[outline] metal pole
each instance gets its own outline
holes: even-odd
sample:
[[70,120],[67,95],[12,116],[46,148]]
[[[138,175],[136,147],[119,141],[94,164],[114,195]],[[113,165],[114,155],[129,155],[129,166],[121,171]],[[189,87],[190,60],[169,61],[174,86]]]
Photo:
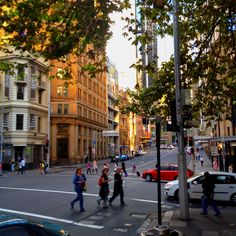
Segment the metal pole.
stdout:
[[1,99],[2,99],[1,104],[1,119],[0,130],[1,128],[0,133],[1,131],[0,138],[1,138],[0,143],[0,150],[1,148],[0,153],[0,176],[2,176],[2,168],[3,156],[2,158],[3,152],[3,125],[4,113],[3,94],[3,86],[1,86],[1,96],[2,94]]
[[161,182],[160,177],[161,179],[160,172],[160,152],[161,130],[161,125],[159,120],[156,116],[156,139],[157,157],[157,190],[158,210],[158,225],[160,226],[162,225],[161,210]]
[[48,92],[48,148],[47,157],[48,171],[50,167],[50,155],[51,147],[50,149],[51,145],[51,141],[50,134],[51,136],[50,127],[50,121],[51,105],[50,101],[51,91],[51,83],[49,79]]
[[180,56],[179,41],[178,18],[178,0],[173,0],[173,8],[174,12],[173,17],[173,22],[174,44],[174,51],[175,73],[175,80],[176,92],[175,90],[176,98],[176,104],[177,124],[179,125],[180,131],[178,134],[178,160],[179,182],[179,194],[180,212],[181,218],[185,220],[189,218],[188,197],[187,190],[186,159],[184,149],[184,133],[183,126],[182,111],[181,86],[181,82],[180,77],[181,79],[180,68]]

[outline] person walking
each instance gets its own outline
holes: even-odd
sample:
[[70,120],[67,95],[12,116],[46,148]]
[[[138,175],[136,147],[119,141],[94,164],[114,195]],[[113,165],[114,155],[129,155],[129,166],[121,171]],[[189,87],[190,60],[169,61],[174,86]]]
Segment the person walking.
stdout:
[[11,163],[11,172],[13,176],[15,169],[15,162],[12,158]]
[[126,167],[124,162],[123,160],[121,166],[122,164],[122,170],[126,178],[128,175],[126,169]]
[[74,209],[74,204],[79,201],[80,207],[80,212],[85,212],[85,210],[83,204],[83,194],[84,188],[86,184],[86,179],[85,175],[84,175],[81,167],[78,167],[76,170],[75,174],[73,178],[74,189],[77,194],[76,198],[70,202],[71,209]]
[[109,186],[108,169],[106,168],[102,170],[102,175],[100,177],[100,188],[99,195],[101,199],[97,200],[98,205],[100,205],[101,201],[103,201],[103,208],[108,208],[107,203],[109,192]]
[[97,162],[94,158],[93,165],[92,173],[96,172],[97,175],[98,171],[98,167]]
[[22,161],[21,163],[22,159],[20,157],[18,160],[18,175],[21,173],[23,176],[22,167]]
[[201,166],[203,167],[204,159],[202,155],[200,157]]
[[135,175],[136,171],[136,165],[133,163],[131,163],[132,171],[132,175]]
[[114,188],[112,197],[109,200],[109,205],[112,206],[112,203],[117,196],[120,195],[120,204],[121,206],[125,206],[126,205],[124,201],[124,195],[123,186],[123,182],[121,174],[122,170],[121,168],[117,168],[117,170],[114,176]]
[[39,164],[40,175],[44,175],[45,173],[45,165],[44,161],[41,160]]
[[88,161],[87,164],[87,174],[91,174],[91,168],[92,166],[90,161]]
[[22,170],[22,176],[25,172],[26,163],[24,158],[23,156],[21,160]]
[[203,210],[201,214],[204,215],[208,215],[208,205],[211,205],[213,209],[215,212],[215,216],[221,216],[221,212],[219,210],[214,200],[214,190],[215,186],[212,180],[211,176],[209,172],[205,172],[204,175],[204,179],[202,185],[202,190],[203,194],[201,200],[202,210]]

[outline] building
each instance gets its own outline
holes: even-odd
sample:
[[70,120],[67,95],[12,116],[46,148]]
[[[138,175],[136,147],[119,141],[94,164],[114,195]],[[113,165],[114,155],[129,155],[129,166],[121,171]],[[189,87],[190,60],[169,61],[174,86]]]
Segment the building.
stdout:
[[111,59],[107,58],[107,66],[108,72],[107,74],[108,82],[108,128],[109,129],[104,132],[104,136],[107,137],[108,145],[108,156],[113,157],[111,156],[119,155],[120,153],[119,146],[120,148],[119,129],[119,111],[118,107],[116,103],[118,97],[119,91],[119,87],[118,72],[114,64],[109,60]]
[[50,153],[50,159],[52,163],[76,163],[85,162],[84,157],[88,155],[88,160],[92,161],[94,159],[99,160],[108,157],[107,148],[107,139],[103,135],[103,131],[107,129],[107,109],[108,105],[107,90],[107,77],[105,72],[97,74],[94,78],[90,77],[87,73],[82,73],[82,66],[86,64],[88,61],[84,56],[78,57],[69,56],[66,61],[71,63],[70,71],[72,76],[73,77],[68,80],[63,76],[65,71],[65,63],[60,62],[56,62],[51,74],[56,77],[51,81],[51,109],[50,114],[51,118]]
[[44,61],[40,59],[35,59],[28,54],[23,56],[16,52],[13,54],[7,55],[3,53],[0,54],[0,61],[11,64],[12,68],[4,72],[0,72],[1,77],[0,78],[1,87],[0,91],[1,103],[1,128],[3,159],[3,167],[8,166],[13,159],[17,163],[20,157],[24,157],[26,161],[26,168],[30,168],[38,164],[41,160],[46,159],[46,152],[45,148],[48,132],[48,67]]

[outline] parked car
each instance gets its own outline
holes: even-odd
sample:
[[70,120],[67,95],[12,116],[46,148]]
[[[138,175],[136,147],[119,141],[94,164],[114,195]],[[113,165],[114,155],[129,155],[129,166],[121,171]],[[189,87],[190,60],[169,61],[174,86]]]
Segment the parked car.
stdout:
[[[178,179],[178,167],[179,166],[170,164],[171,165],[164,165],[160,167],[160,170],[161,180],[165,180],[168,181]],[[150,170],[145,170],[142,174],[142,178],[146,180],[148,182],[153,181],[151,180],[157,181],[157,169],[148,169]],[[188,169],[187,172],[187,176],[189,177],[193,175],[193,173],[192,171]]]
[[[215,190],[214,198],[215,200],[224,201],[230,201],[234,204],[236,204],[236,175],[235,173],[223,172],[219,172],[209,171],[210,174],[213,181],[215,185],[215,187],[214,192]],[[187,180],[188,192],[189,199],[201,199],[202,193],[202,184],[204,177],[204,172],[195,175],[191,177]],[[176,181],[171,181],[165,184],[164,189],[164,194],[168,197],[172,197],[176,199],[180,198],[179,197],[179,184],[178,180],[174,180]]]
[[116,156],[115,155],[115,160],[113,161],[124,161],[129,160],[129,156],[124,154]]
[[2,214],[0,212],[0,235],[3,236],[33,236],[31,235],[38,236],[69,236],[70,234],[69,232],[64,230],[62,226],[47,222],[37,222],[26,219],[15,215],[7,214],[6,213]]

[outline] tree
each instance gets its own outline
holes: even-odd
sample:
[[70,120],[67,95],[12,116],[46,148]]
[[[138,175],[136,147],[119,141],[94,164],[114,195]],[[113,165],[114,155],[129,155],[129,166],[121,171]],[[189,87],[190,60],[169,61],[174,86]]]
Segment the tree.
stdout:
[[[219,116],[220,113],[225,113],[230,119],[232,103],[236,101],[236,5],[234,0],[227,0],[229,1],[219,0],[206,1],[200,0],[179,0],[179,23],[181,70],[181,83],[184,88],[190,88],[194,87],[195,92],[193,102],[193,107],[197,112],[200,108],[203,115],[210,119],[214,116]],[[127,34],[136,46],[147,45],[153,37],[169,35],[173,34],[172,16],[173,12],[173,8],[172,1],[166,0],[164,8],[157,8],[152,5],[156,1],[149,0],[145,1],[137,0],[138,11],[140,21],[131,17],[126,19],[128,23],[127,26],[128,32]],[[154,82],[153,89],[162,93],[157,98],[166,99],[168,105],[169,98],[174,96],[174,83],[166,84],[165,89],[160,90],[160,84],[165,85],[163,81],[168,82],[174,78],[169,76],[174,72],[174,63],[165,63],[159,70],[151,64],[144,66],[140,62],[135,65],[138,70],[145,71],[150,74],[156,74],[155,78],[158,82]],[[157,24],[156,32],[152,35],[146,29],[144,32],[143,19]],[[138,47],[142,54],[145,47]],[[133,33],[134,37],[129,34]]]
[[[28,52],[34,55],[34,57],[41,56],[48,60],[59,60],[64,59],[69,54],[79,55],[86,53],[88,57],[92,59],[96,57],[96,52],[100,50],[104,50],[107,40],[111,37],[110,26],[111,22],[110,13],[117,12],[129,7],[129,1],[127,0],[68,0],[24,0],[20,1],[10,0],[1,0],[0,5],[0,29],[5,36],[0,37],[0,50],[7,52],[12,52],[10,48],[24,52]],[[84,69],[95,70],[91,65]],[[88,45],[93,45],[93,49],[88,50]]]

